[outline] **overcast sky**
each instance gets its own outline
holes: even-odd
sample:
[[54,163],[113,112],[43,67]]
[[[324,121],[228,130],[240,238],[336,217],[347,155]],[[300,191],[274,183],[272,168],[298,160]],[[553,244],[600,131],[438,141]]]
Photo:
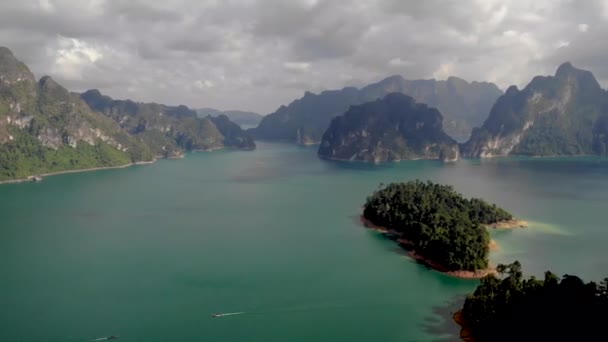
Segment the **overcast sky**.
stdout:
[[512,84],[523,86],[536,74],[552,74],[563,61],[570,61],[579,67],[590,69],[605,87],[608,79],[608,0],[515,0],[511,1],[479,0],[159,0],[1,0],[0,5],[0,44],[8,47],[40,77],[48,74],[73,91],[97,88],[113,97],[221,109],[250,109],[266,114],[302,95],[307,89],[314,92],[351,85],[360,86],[398,73],[409,79],[422,78],[444,79],[451,74],[470,80],[495,81],[503,90]]

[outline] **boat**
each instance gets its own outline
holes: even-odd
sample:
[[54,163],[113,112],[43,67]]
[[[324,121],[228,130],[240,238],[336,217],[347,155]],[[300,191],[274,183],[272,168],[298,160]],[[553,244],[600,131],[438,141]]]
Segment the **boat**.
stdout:
[[212,317],[222,317],[223,315],[219,313],[215,313],[210,316]]

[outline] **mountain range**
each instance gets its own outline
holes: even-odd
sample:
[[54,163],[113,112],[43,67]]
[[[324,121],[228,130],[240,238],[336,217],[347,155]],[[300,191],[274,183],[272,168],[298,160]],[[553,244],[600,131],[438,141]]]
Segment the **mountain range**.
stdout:
[[489,116],[479,128],[474,128],[470,139],[455,149],[455,143],[445,138],[439,111],[401,99],[394,93],[381,100],[351,107],[345,114],[335,118],[324,136],[318,152],[321,157],[329,159],[356,160],[375,162],[423,158],[457,159],[459,154],[469,158],[483,158],[514,155],[535,156],[551,156],[608,155],[608,92],[603,90],[591,72],[575,68],[571,63],[564,63],[557,70],[554,76],[536,76],[522,91],[513,86],[492,105]]
[[170,106],[154,103],[145,103],[128,100],[115,100],[110,97],[103,95],[97,90],[90,90],[81,94],[80,98],[86,102],[92,109],[109,117],[119,123],[121,127],[134,136],[138,137],[148,145],[156,156],[165,157],[179,154],[183,151],[209,150],[225,147],[233,147],[243,149],[252,149],[256,147],[252,138],[226,117],[221,115],[216,118],[209,116],[200,118],[196,112],[185,106]]
[[265,116],[256,128],[250,130],[254,138],[262,140],[294,142],[300,144],[317,144],[333,118],[346,112],[350,106],[372,101],[383,97],[388,94],[398,92],[411,96],[417,101],[439,109],[444,114],[444,126],[447,133],[457,140],[464,141],[468,138],[473,127],[481,125],[494,102],[503,93],[495,84],[484,82],[468,82],[459,78],[451,77],[444,81],[430,80],[407,80],[400,76],[391,76],[381,81],[359,89],[352,87],[347,87],[340,90],[328,90],[316,95],[307,91],[303,97],[294,101],[286,106],[282,106],[273,113]]
[[[19,61],[8,48],[0,47],[0,180],[19,179],[35,174],[100,167],[118,166],[166,157],[180,157],[185,151],[208,150],[227,147],[248,150],[255,149],[254,137],[263,140],[286,141],[302,144],[320,144],[318,152],[321,158],[370,161],[375,162],[419,158],[454,160],[461,156],[471,158],[517,155],[542,156],[608,155],[608,95],[591,72],[574,67],[571,63],[563,63],[553,76],[536,76],[522,91],[513,85],[503,94],[493,83],[467,82],[453,76],[444,81],[428,80],[409,81],[399,76],[393,76],[359,89],[351,87],[314,94],[307,91],[304,96],[266,116],[250,112],[230,111],[222,112],[210,108],[194,110],[182,105],[176,106],[113,99],[94,89],[81,93],[71,93],[47,75],[37,80],[25,64]],[[262,119],[257,127],[244,131],[239,124],[246,126]],[[456,140],[463,141],[471,129],[471,137],[458,146]]]
[[16,58],[8,48],[0,46],[0,180],[18,179],[37,174],[99,167],[120,166],[132,163],[151,161],[158,157],[179,155],[182,151],[226,147],[252,149],[256,146],[250,136],[226,118],[198,118],[195,112],[184,106],[172,107],[154,104],[143,104],[130,101],[115,101],[94,90],[81,94],[71,93],[47,75],[37,81],[27,66]]
[[233,122],[245,129],[255,127],[259,124],[263,117],[263,115],[253,112],[247,111],[231,110],[223,111],[211,108],[201,108],[196,110],[197,114],[201,117],[212,116],[217,116],[224,115],[227,117]]

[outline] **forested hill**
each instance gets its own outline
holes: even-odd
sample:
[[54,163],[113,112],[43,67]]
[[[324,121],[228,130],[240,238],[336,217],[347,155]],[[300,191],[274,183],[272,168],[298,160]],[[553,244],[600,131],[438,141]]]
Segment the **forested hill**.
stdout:
[[450,186],[416,180],[405,183],[393,183],[379,189],[367,198],[362,216],[376,225],[384,227],[398,234],[408,242],[410,248],[433,264],[440,265],[443,271],[471,271],[482,270],[488,268],[489,234],[483,225],[513,219],[511,214],[500,208],[477,198],[467,199],[457,192]]
[[591,282],[586,283],[577,276],[566,275],[561,278],[549,271],[545,272],[543,280],[533,277],[523,278],[521,265],[517,261],[509,265],[501,265],[497,267],[500,277],[492,276],[485,277],[472,295],[468,296],[461,311],[460,322],[464,327],[463,332],[471,334],[475,341],[604,341],[606,317],[608,310],[608,277],[599,283]]

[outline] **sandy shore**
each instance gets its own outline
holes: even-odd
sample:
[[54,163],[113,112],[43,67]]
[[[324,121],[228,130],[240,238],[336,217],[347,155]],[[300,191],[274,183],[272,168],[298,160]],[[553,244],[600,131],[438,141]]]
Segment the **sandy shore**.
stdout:
[[101,170],[114,169],[120,169],[129,167],[137,165],[144,165],[151,164],[157,161],[157,159],[150,161],[145,161],[125,164],[125,165],[114,166],[102,167],[79,169],[68,170],[46,173],[36,175],[32,175],[25,178],[10,180],[0,181],[0,185],[3,184],[17,183],[26,182],[32,182],[34,177],[37,176],[44,177],[65,174],[97,171]]
[[498,229],[507,229],[524,228],[528,227],[528,222],[523,220],[511,219],[513,220],[509,220],[501,221],[487,225],[486,226],[487,228]]
[[[479,279],[491,274],[496,274],[496,270],[495,267],[491,266],[484,270],[468,271],[450,271],[445,267],[426,258],[418,254],[412,248],[414,243],[404,238],[400,234],[384,227],[376,225],[362,215],[360,215],[361,223],[366,227],[384,234],[394,234],[398,237],[397,242],[400,246],[407,250],[408,250],[407,255],[417,261],[435,270],[451,276],[466,279]],[[489,244],[490,251],[499,249],[499,247],[496,241],[491,240]]]

